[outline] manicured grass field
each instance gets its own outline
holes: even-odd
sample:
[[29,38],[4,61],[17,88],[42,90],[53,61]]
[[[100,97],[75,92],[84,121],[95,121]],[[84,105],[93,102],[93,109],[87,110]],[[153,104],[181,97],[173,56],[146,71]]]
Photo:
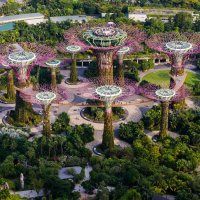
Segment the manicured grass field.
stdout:
[[[161,71],[153,72],[152,73],[145,75],[147,76],[144,76],[142,80],[145,80],[151,83],[153,83],[159,85],[168,85],[170,80],[169,71],[170,70],[159,70]],[[196,81],[200,81],[200,75],[195,73],[189,72],[187,72],[187,75],[185,83],[187,86],[192,87],[192,86]]]

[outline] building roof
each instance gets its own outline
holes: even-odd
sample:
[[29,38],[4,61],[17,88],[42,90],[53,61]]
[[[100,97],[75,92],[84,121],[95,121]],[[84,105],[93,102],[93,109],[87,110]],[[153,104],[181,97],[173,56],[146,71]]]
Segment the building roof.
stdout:
[[142,14],[142,13],[145,14],[153,14],[157,15],[155,14],[160,15],[158,14],[167,15],[174,15],[181,12],[185,12],[187,13],[194,14],[194,10],[182,9],[178,9],[162,8],[134,8],[134,9],[131,7],[128,8],[129,13]]
[[27,14],[14,15],[10,16],[4,16],[0,17],[0,23],[14,22],[16,21],[25,20],[36,19],[40,18],[44,18],[44,15],[39,13],[31,13]]
[[55,23],[59,22],[58,23],[65,21],[70,20],[74,22],[76,21],[80,23],[85,22],[87,22],[87,16],[85,15],[73,15],[69,16],[64,16],[50,17],[50,20]]

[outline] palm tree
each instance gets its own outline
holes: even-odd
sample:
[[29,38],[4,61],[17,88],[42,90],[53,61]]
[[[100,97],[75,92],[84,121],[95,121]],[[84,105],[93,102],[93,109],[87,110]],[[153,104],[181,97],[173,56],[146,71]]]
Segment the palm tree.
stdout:
[[60,136],[59,137],[58,135],[57,140],[60,145],[60,150],[62,156],[63,154],[63,144],[65,143],[66,139],[66,137],[62,135]]

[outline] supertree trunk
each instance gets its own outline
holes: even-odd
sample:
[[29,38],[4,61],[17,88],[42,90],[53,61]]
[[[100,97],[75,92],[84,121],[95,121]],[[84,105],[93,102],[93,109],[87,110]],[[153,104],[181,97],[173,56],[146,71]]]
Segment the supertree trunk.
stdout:
[[103,136],[102,145],[103,149],[107,149],[111,152],[113,150],[114,146],[114,134],[112,120],[112,107],[106,105],[104,117],[104,127]]
[[[174,101],[173,103],[172,101],[173,105],[172,103],[173,107],[175,105],[179,105],[180,108],[185,108],[187,104],[186,105],[185,98],[182,98],[182,99]],[[185,87],[183,84],[182,87],[178,90],[180,91],[178,91],[181,97],[185,97]]]
[[52,90],[56,90],[57,86],[56,73],[56,68],[52,67],[51,70],[51,86]]
[[14,115],[14,118],[17,123],[25,124],[29,121],[28,116],[29,116],[28,113],[29,108],[31,108],[31,104],[24,101],[20,96],[20,91],[16,91],[16,103]]
[[75,55],[72,55],[72,62],[71,67],[70,78],[70,82],[73,83],[77,83],[78,81],[78,74],[77,70],[76,59]]
[[113,83],[113,64],[112,66],[113,60],[113,52],[111,51],[104,51],[106,52],[101,51],[97,52],[99,51],[95,52],[96,54],[97,60],[97,64],[99,68],[100,75],[100,79],[102,83],[103,84],[108,85],[112,85]]
[[160,137],[162,138],[166,137],[166,136],[168,132],[168,123],[169,107],[169,101],[165,101],[161,102],[161,117],[160,132]]
[[16,99],[15,98],[15,94],[14,81],[13,71],[12,69],[8,69],[7,72],[7,91],[6,98],[12,100]]
[[121,87],[123,87],[125,83],[124,80],[124,72],[123,57],[125,56],[121,55],[118,55],[118,59],[119,65],[118,73],[119,83]]
[[[173,76],[183,76],[184,74],[184,59],[182,55],[173,55],[175,56],[171,57],[172,62],[171,71],[170,69],[170,74]],[[185,107],[186,103],[185,102],[185,98],[182,98],[182,99],[175,101],[172,102],[172,105],[176,105],[177,104],[181,106],[181,107]],[[175,88],[175,84],[176,84],[173,78],[170,78],[170,88],[173,89]],[[179,89],[181,93],[184,93],[184,83],[180,89]]]
[[[29,124],[30,118],[34,113],[34,111],[33,111],[31,103],[25,102],[20,96],[20,92],[18,89],[16,92],[16,103],[14,115],[14,118],[17,123],[24,124]],[[17,87],[21,89],[27,86],[28,84],[24,82],[18,83]]]
[[50,110],[51,104],[50,104],[46,106],[44,104],[43,109],[43,132],[42,130],[43,135],[49,137],[51,136],[51,131],[52,133],[51,129],[50,116]]

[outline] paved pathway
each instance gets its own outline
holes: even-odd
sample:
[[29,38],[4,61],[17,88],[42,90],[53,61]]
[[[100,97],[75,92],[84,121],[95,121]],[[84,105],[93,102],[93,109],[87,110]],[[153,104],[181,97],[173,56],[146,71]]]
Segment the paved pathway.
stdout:
[[[145,130],[145,132],[148,136],[151,140],[152,138],[152,137],[159,134],[159,131],[153,131]],[[175,138],[179,137],[179,134],[178,134],[174,132],[168,131],[168,133],[172,138],[177,139]]]
[[27,190],[25,191],[19,191],[17,192],[11,191],[11,194],[16,194],[20,196],[22,198],[32,199],[38,197],[43,197],[44,196],[44,192],[45,191],[41,190],[38,192],[34,190]]
[[82,167],[78,166],[73,166],[75,167],[69,167],[61,168],[58,172],[58,174],[59,178],[63,180],[64,179],[72,179],[74,176],[72,174],[68,173],[68,170],[73,169],[75,173],[76,174],[80,174],[81,172]]
[[[93,144],[94,145],[101,143],[102,136],[103,130],[103,123],[96,123],[88,121],[84,119],[80,116],[80,111],[83,107],[76,106],[75,104],[80,103],[86,101],[82,98],[78,97],[77,96],[73,94],[73,89],[84,86],[89,83],[87,83],[83,82],[83,83],[76,85],[69,85],[64,83],[64,81],[58,86],[64,90],[66,89],[70,90],[67,103],[62,105],[62,104],[57,105],[53,103],[51,110],[51,122],[53,123],[58,115],[63,112],[67,112],[69,114],[71,121],[70,119],[70,124],[73,125],[79,125],[84,123],[93,125],[95,130],[95,134],[94,136],[95,140],[91,143],[87,144],[87,148],[91,149]],[[120,121],[120,122],[114,123],[114,127],[116,136],[115,140],[115,144],[123,147],[128,145],[128,144],[121,141],[117,138],[117,130],[121,122],[127,123],[128,121],[132,121],[137,122],[142,118],[143,111],[146,110],[150,109],[154,102],[149,102],[144,105],[140,104],[140,103],[144,98],[140,96],[134,95],[134,98],[128,102],[131,105],[123,105],[123,107],[127,109],[129,112],[128,116],[124,121]],[[141,78],[150,73],[155,72],[159,70],[164,70],[171,69],[167,66],[156,66],[156,68],[148,71],[146,72],[141,72],[140,75]],[[36,127],[32,128],[32,131],[39,136],[41,136],[42,125],[38,127]],[[61,73],[64,77],[65,78],[69,78],[69,76],[70,70],[64,70],[60,69]],[[15,104],[4,104],[0,103],[0,106],[10,109],[10,108],[14,108]],[[85,68],[79,68],[78,70],[79,74],[79,78],[82,79],[82,78]],[[5,115],[7,111],[4,111],[0,113],[0,121],[1,123],[1,118]],[[189,105],[194,108],[193,102],[189,100]],[[69,102],[73,102],[75,106],[70,106]],[[194,72],[193,70],[189,69],[188,71]],[[36,109],[41,110],[41,107]]]

